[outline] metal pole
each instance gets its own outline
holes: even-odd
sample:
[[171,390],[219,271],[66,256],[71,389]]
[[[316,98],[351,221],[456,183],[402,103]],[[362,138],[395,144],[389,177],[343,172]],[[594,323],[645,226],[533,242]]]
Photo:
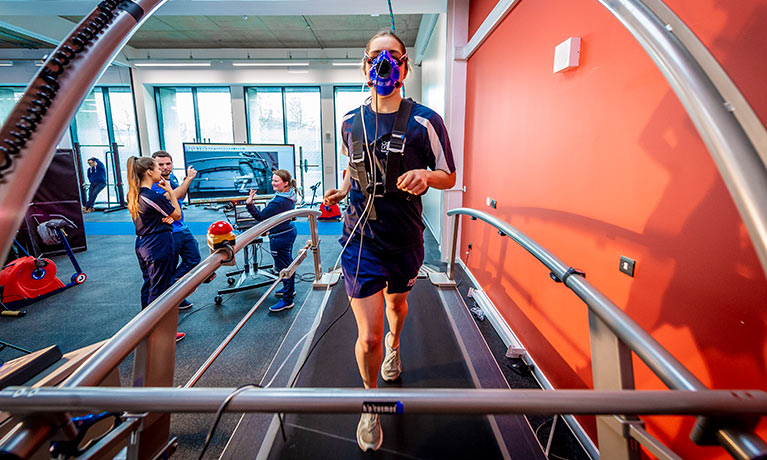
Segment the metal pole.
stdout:
[[449,258],[448,263],[449,263],[447,276],[449,280],[454,280],[454,276],[456,261],[456,255],[458,240],[458,233],[460,220],[458,215],[453,215],[453,227],[451,243],[450,260]]
[[[336,413],[378,412],[383,413],[480,414],[664,414],[725,416],[735,414],[762,415],[767,413],[767,392],[759,390],[718,390],[696,391],[654,390],[632,391],[562,390],[452,389],[375,390],[336,388],[257,388],[242,392],[230,401],[229,410],[235,412]],[[215,412],[234,388],[113,388],[103,387],[53,388],[8,387],[0,392],[0,407],[13,414],[61,411],[118,411],[164,413],[182,413]]]
[[25,215],[24,211],[41,182],[58,142],[85,96],[109,63],[145,19],[166,0],[138,0],[126,4],[126,8],[117,9],[118,1],[110,0],[100,3],[98,8],[84,17],[71,34],[63,40],[36,75],[0,130],[0,172],[3,176],[0,183],[0,253],[7,253],[15,233]]
[[[676,390],[706,390],[705,385],[622,310],[582,277],[577,275],[568,277],[565,283],[614,334],[634,351],[669,388]],[[478,218],[490,224],[510,237],[545,265],[558,279],[562,280],[569,267],[539,244],[506,222],[483,212],[467,208],[459,208],[446,212],[450,216],[463,214]],[[736,421],[733,428],[719,427],[714,428],[718,442],[736,459],[754,459],[767,457],[767,444],[752,432],[738,427],[740,422]],[[708,425],[699,421],[693,434],[695,442],[700,443],[706,437],[702,425]]]
[[725,100],[704,70],[670,28],[639,0],[598,0],[627,28],[657,65],[682,103],[708,149],[733,199],[747,229],[765,274],[767,273],[767,169],[747,134],[732,112],[730,102]]
[[274,290],[281,281],[293,275],[297,267],[306,257],[307,247],[302,248],[299,254],[289,267],[280,273],[280,277],[275,280],[235,327],[208,358],[205,362],[195,373],[184,386],[184,388],[190,388],[196,384],[202,376],[228,345],[266,299]]
[[320,281],[322,277],[322,272],[321,259],[319,251],[319,247],[318,226],[317,215],[310,215],[309,218],[310,229],[311,239],[311,246],[313,253],[314,266],[315,274],[315,281]]

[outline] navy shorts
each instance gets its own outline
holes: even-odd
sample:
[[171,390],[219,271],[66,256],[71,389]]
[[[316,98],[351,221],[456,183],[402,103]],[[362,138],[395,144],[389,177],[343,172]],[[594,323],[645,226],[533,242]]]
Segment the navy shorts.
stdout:
[[[371,251],[366,248],[363,240],[363,246],[360,254],[359,241],[351,241],[344,251],[341,261],[347,295],[352,298],[363,298],[368,297],[386,288],[389,293],[402,293],[409,292],[414,284],[424,259],[424,246],[417,247],[411,251],[392,254],[383,254]],[[359,270],[357,269],[358,263],[359,256]]]

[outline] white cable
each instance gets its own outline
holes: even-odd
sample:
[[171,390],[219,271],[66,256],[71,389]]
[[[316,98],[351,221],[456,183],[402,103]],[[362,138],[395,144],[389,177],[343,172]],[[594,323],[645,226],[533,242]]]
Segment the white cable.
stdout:
[[[374,203],[376,188],[377,170],[377,166],[371,155],[367,138],[366,124],[364,117],[364,102],[360,107],[360,115],[363,126],[363,130],[365,150],[369,161],[373,168],[373,192],[368,197],[366,205],[357,222],[351,231],[349,237],[343,247],[331,271],[335,271],[337,269],[344,252],[351,241],[358,227],[363,223],[363,227],[360,233],[360,247],[352,292],[356,287],[357,279],[359,272],[359,268],[364,238],[364,225],[366,225],[369,218],[369,213]],[[311,334],[317,329],[311,329],[299,339],[277,369],[270,380],[266,385],[262,385],[263,388],[269,388],[300,344]],[[377,140],[378,124],[378,96],[376,92],[375,104],[376,122],[374,144]],[[322,305],[319,314],[321,318],[328,303],[327,302]],[[327,285],[325,296],[331,288],[330,284]],[[371,106],[373,99],[371,95]]]

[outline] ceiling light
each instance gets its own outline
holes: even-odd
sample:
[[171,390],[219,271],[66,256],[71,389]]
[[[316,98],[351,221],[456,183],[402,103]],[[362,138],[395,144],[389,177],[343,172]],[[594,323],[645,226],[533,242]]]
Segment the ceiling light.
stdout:
[[333,67],[334,66],[359,66],[363,65],[361,60],[359,61],[352,61],[354,62],[346,61],[338,61],[332,62]]
[[305,66],[309,66],[309,62],[267,62],[245,61],[237,61],[232,63],[232,65],[238,67],[275,67],[277,66],[282,67]]
[[191,62],[134,62],[133,64],[137,67],[211,67],[211,62],[189,61]]
[[0,66],[8,67],[13,66],[13,62],[11,61],[0,61]]

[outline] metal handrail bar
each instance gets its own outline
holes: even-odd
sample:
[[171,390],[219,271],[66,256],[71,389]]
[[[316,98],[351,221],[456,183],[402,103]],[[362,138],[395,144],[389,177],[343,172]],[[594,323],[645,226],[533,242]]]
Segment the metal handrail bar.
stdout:
[[285,212],[262,221],[248,230],[237,236],[233,250],[223,249],[217,251],[209,256],[167,290],[122,328],[61,385],[67,387],[97,385],[146,337],[169,311],[180,303],[215,272],[222,262],[226,260],[279,224],[300,217],[309,217],[310,226],[316,227],[316,218],[320,215],[319,211],[307,209],[298,209]]
[[[622,414],[671,415],[707,415],[716,416],[736,414],[761,415],[767,413],[767,392],[760,390],[718,390],[696,391],[670,390],[625,390],[621,391],[587,390],[471,389],[396,389],[306,388],[256,388],[242,392],[232,399],[227,410],[240,412],[320,413],[357,413],[389,404],[401,413],[464,414],[560,414],[601,415]],[[169,413],[215,412],[235,388],[169,388],[165,387],[113,388],[101,387],[49,388],[9,387],[0,392],[0,406],[14,414],[62,411],[116,411]]]
[[[669,388],[677,390],[703,390],[707,388],[674,357],[622,310],[605,296],[582,276],[568,276],[564,284],[576,293],[601,320],[643,360],[650,368]],[[496,217],[480,211],[468,208],[457,208],[447,212],[448,216],[466,215],[484,221],[511,238],[552,271],[558,280],[562,280],[570,267],[538,243],[511,225]]]
[[[567,275],[571,268],[535,241],[514,227],[492,215],[469,208],[458,208],[448,211],[447,215],[457,220],[459,215],[466,215],[474,219],[480,219],[495,227],[502,234],[511,238],[546,266],[558,280],[564,280],[564,284],[586,303],[590,311],[594,314],[621,340],[672,390],[703,391],[711,391],[648,333],[622,310],[583,277],[576,274]],[[722,428],[716,431],[719,443],[735,458],[757,458],[767,452],[767,444],[752,432],[735,428]],[[452,245],[457,244],[457,232],[454,231]],[[450,264],[454,265],[455,261],[451,259]]]
[[[265,220],[243,233],[237,238],[234,246],[217,250],[175,283],[128,323],[91,356],[66,380],[61,384],[61,388],[68,388],[97,385],[133,351],[173,309],[214,273],[222,263],[233,258],[236,253],[277,225],[297,217],[309,217],[312,239],[312,249],[315,254],[315,270],[320,269],[316,262],[318,257],[317,218],[321,212],[313,210],[300,209],[285,212]],[[33,452],[56,431],[53,425],[72,428],[64,411],[57,410],[52,414],[26,419],[0,440],[0,445],[4,452],[25,453]],[[57,420],[54,425],[50,420]]]
[[274,290],[279,283],[293,275],[298,267],[306,257],[307,252],[312,245],[311,239],[306,244],[299,252],[297,256],[287,268],[280,271],[280,275],[261,296],[259,299],[243,317],[240,321],[210,355],[203,364],[185,384],[183,388],[189,388],[195,385],[218,357],[244,326],[252,316]]
[[129,3],[116,0],[103,0],[90,14],[86,15],[68,36],[59,44],[39,70],[0,128],[0,230],[0,253],[7,253],[15,233],[22,221],[27,207],[43,178],[57,145],[84,98],[112,60],[146,19],[167,0],[135,0]]
[[767,168],[744,128],[733,113],[731,103],[723,98],[716,86],[701,65],[667,25],[649,8],[640,0],[599,0],[624,26],[642,46],[664,75],[687,112],[707,147],[724,180],[748,231],[753,245],[759,257],[764,273],[767,274]]

